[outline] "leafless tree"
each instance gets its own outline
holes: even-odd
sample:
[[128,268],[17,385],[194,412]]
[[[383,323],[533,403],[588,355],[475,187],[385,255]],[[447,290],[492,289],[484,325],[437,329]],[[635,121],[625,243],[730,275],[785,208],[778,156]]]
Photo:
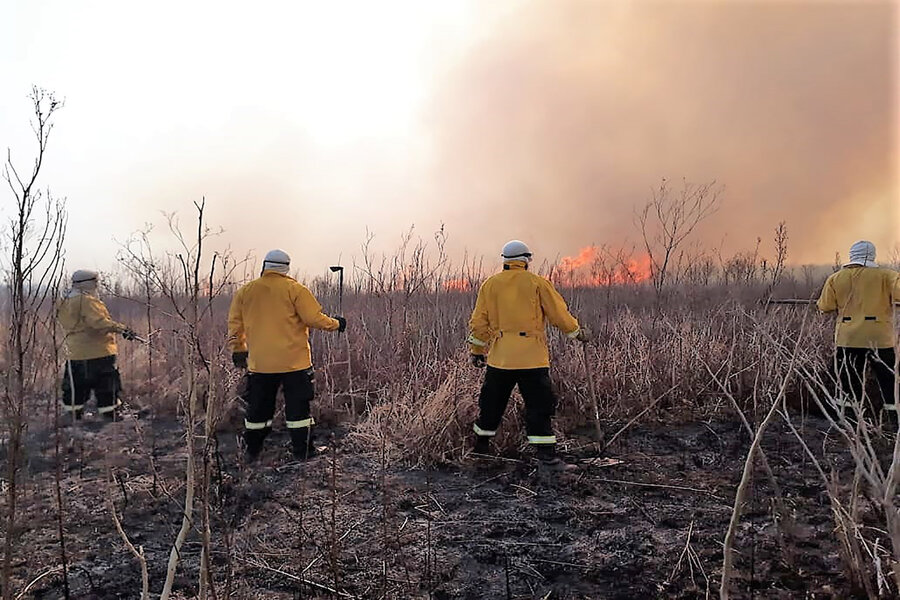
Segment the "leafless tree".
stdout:
[[701,222],[718,210],[722,189],[715,181],[701,184],[693,184],[685,181],[681,190],[677,195],[670,189],[667,179],[663,179],[659,187],[654,190],[651,198],[642,209],[636,212],[635,220],[651,263],[651,278],[658,295],[664,289],[672,262],[681,246]]
[[774,264],[771,265],[769,283],[765,295],[766,299],[770,298],[772,293],[781,281],[785,272],[788,253],[788,233],[786,223],[783,221],[776,226],[774,239],[775,245],[775,257]]
[[13,215],[7,225],[6,236],[9,247],[8,262],[5,266],[6,289],[9,295],[7,341],[4,355],[3,421],[7,441],[6,470],[7,488],[3,530],[5,536],[1,584],[3,600],[13,599],[12,585],[14,546],[18,528],[17,518],[19,489],[19,476],[24,457],[24,436],[29,403],[34,399],[43,363],[37,357],[42,341],[38,333],[52,327],[53,313],[50,309],[54,292],[58,288],[63,266],[63,244],[67,222],[64,201],[51,196],[50,192],[41,190],[37,184],[44,161],[55,114],[64,104],[51,92],[33,86],[30,97],[35,115],[31,124],[38,148],[29,172],[16,167],[9,149],[2,173],[14,199]]
[[[119,259],[143,291],[150,310],[168,315],[177,323],[175,334],[181,349],[184,387],[181,395],[187,451],[185,470],[185,495],[181,526],[171,549],[164,583],[160,598],[164,600],[171,596],[183,546],[193,530],[201,536],[201,566],[199,576],[199,598],[216,598],[211,559],[211,527],[210,492],[215,464],[216,428],[223,414],[227,388],[223,383],[223,368],[220,363],[226,341],[225,336],[216,336],[214,301],[232,286],[235,270],[244,263],[233,259],[229,253],[209,253],[205,245],[220,232],[211,230],[205,220],[206,200],[194,203],[197,218],[194,235],[184,233],[175,215],[167,215],[168,229],[176,241],[177,251],[158,258],[152,251],[148,229],[122,246]],[[198,438],[203,441],[198,458]],[[120,533],[128,546],[127,536],[120,529]]]

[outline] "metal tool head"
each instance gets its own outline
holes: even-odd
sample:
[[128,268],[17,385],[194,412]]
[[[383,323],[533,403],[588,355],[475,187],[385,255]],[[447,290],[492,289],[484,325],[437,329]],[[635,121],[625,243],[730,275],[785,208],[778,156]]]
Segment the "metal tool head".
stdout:
[[332,272],[336,272],[343,271],[344,267],[342,266],[331,266],[330,269]]

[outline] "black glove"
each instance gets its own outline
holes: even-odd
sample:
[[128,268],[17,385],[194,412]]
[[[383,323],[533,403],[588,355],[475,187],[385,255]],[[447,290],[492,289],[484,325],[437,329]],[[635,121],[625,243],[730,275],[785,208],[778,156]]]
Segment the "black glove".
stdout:
[[486,359],[484,355],[478,354],[470,354],[470,361],[472,365],[477,368],[484,368],[486,365]]
[[122,337],[126,340],[131,341],[135,340],[138,336],[137,333],[129,328],[127,328],[121,332]]
[[345,318],[341,316],[335,316],[337,317],[333,317],[339,322],[338,332],[343,332],[346,330],[347,322]]
[[248,357],[249,353],[246,351],[241,352],[232,352],[232,361],[235,367],[242,369],[248,369]]
[[576,335],[575,339],[583,343],[587,343],[594,340],[594,335],[591,329],[586,327],[581,327]]

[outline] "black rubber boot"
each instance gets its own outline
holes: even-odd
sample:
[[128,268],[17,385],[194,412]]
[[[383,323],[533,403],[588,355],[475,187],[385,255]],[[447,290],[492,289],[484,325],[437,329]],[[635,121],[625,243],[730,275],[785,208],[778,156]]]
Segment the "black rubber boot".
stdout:
[[[898,430],[898,412],[892,408],[890,409],[885,408],[882,412],[882,429],[885,434],[896,434]],[[885,407],[889,406],[893,407],[895,405],[885,405]]]
[[290,430],[290,435],[292,443],[292,453],[294,458],[298,460],[307,460],[314,457],[317,453],[313,442],[313,437],[310,428],[305,427]]
[[571,465],[563,461],[557,454],[555,444],[537,444],[535,449],[539,470],[549,473],[559,473],[578,469],[575,465]]
[[84,411],[82,410],[68,411],[60,415],[60,422],[61,426],[68,426],[73,425],[83,420],[83,415]]
[[267,428],[255,430],[245,430],[244,435],[244,452],[245,462],[249,464],[255,462],[258,458],[262,450],[264,441],[271,429]]
[[491,438],[488,436],[484,436],[476,435],[473,451],[478,454],[488,455],[491,454]]

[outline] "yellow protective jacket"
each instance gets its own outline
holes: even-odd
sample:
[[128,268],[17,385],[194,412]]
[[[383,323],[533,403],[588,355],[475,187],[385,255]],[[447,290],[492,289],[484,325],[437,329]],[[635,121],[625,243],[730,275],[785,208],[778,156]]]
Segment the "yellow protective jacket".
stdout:
[[112,320],[106,306],[97,296],[76,292],[63,299],[57,309],[57,318],[65,332],[65,340],[70,360],[85,360],[105,357],[118,354],[115,334],[127,330],[126,326]]
[[900,273],[886,268],[853,266],[848,266],[833,274],[826,281],[817,305],[821,312],[837,312],[835,332],[835,344],[840,347],[861,348],[889,348],[894,346],[896,337],[893,320],[893,303],[900,301]]
[[487,365],[502,369],[527,369],[549,367],[549,354],[546,329],[547,322],[573,338],[579,333],[579,323],[569,312],[565,302],[549,281],[526,270],[524,262],[512,262],[505,265],[503,271],[490,277],[480,287],[475,307],[470,320],[470,335],[468,340],[473,354],[487,354]]
[[248,364],[250,372],[263,373],[284,373],[311,368],[311,352],[309,342],[309,327],[333,332],[339,328],[338,321],[323,314],[322,308],[309,289],[290,277],[273,271],[265,271],[262,276],[241,287],[233,297],[228,318],[229,334],[233,352],[249,351]]

